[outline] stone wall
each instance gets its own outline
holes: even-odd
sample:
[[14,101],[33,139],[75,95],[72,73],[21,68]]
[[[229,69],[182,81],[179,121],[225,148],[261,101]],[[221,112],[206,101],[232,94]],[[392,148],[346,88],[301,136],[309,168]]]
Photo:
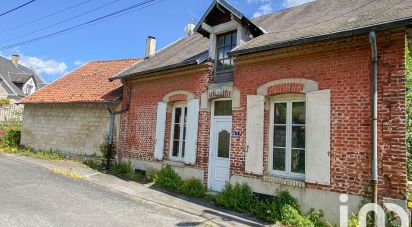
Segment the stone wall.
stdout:
[[109,130],[109,114],[104,104],[26,104],[23,116],[23,124],[21,144],[28,147],[38,150],[56,150],[65,153],[80,155],[90,155],[95,154],[100,155],[99,146],[104,142]]

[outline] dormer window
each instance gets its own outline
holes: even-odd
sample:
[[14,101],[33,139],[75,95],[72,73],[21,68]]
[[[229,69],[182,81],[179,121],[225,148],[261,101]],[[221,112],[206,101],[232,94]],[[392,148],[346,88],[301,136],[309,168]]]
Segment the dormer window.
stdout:
[[216,64],[216,73],[221,73],[231,71],[233,71],[234,67],[233,59],[229,57],[228,53],[237,46],[237,31],[233,31],[231,32],[218,35],[217,34]]

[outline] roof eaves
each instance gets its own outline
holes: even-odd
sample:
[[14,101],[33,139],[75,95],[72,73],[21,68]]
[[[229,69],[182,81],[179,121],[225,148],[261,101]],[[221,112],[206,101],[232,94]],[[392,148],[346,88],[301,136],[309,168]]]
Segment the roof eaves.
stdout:
[[405,18],[405,19],[378,24],[357,28],[345,30],[340,31],[336,32],[319,35],[304,37],[298,39],[275,43],[270,44],[262,46],[249,48],[245,49],[236,50],[229,52],[229,56],[236,56],[271,50],[281,48],[297,45],[318,41],[328,40],[330,39],[344,37],[354,35],[364,34],[373,31],[378,31],[393,28],[411,25],[412,23],[412,18]]
[[120,77],[113,77],[108,79],[111,81],[118,79],[125,79],[146,74],[159,72],[177,68],[191,65],[195,64],[199,64],[203,63],[206,59],[200,60],[193,59],[189,60],[174,64],[156,68],[139,72],[135,73]]
[[60,102],[34,102],[26,101],[18,102],[15,104],[115,104],[119,103],[121,99],[117,98],[115,100],[111,101],[78,101]]
[[3,81],[6,85],[13,93],[13,95],[19,95],[15,90],[4,77],[1,73],[0,75],[0,79],[3,80]]

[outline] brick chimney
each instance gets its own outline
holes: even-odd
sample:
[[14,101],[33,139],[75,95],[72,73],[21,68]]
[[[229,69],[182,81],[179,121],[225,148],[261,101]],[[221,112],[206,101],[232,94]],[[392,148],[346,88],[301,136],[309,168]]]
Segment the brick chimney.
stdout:
[[156,38],[152,36],[148,36],[146,41],[145,58],[149,58],[154,56],[156,52]]
[[16,68],[18,68],[19,62],[19,55],[15,54],[13,56],[12,54],[11,60],[13,64],[14,64]]

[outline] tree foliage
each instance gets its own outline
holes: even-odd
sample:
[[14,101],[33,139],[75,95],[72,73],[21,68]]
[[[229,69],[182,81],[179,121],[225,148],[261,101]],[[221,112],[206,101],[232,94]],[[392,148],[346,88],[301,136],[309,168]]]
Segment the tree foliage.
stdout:
[[412,181],[412,59],[410,53],[410,48],[408,48],[408,44],[406,40],[405,49],[405,57],[406,79],[406,116],[407,114],[406,121],[406,127],[407,133],[406,131],[407,144],[408,166],[408,179]]

